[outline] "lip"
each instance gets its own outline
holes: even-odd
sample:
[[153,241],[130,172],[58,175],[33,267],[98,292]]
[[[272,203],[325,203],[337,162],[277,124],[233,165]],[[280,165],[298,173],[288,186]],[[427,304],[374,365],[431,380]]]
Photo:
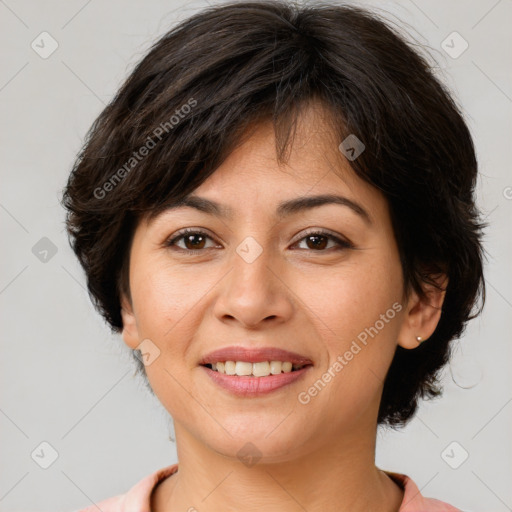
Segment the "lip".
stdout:
[[304,377],[305,373],[313,366],[309,365],[295,371],[262,377],[240,376],[222,374],[205,366],[201,366],[201,369],[205,371],[215,384],[235,395],[242,397],[256,397],[270,393],[291,384]]
[[312,361],[306,357],[299,354],[275,347],[257,348],[247,348],[240,346],[229,346],[211,352],[205,356],[200,360],[199,365],[202,365],[228,361],[260,362],[267,361],[273,361],[290,362],[295,365],[313,365]]

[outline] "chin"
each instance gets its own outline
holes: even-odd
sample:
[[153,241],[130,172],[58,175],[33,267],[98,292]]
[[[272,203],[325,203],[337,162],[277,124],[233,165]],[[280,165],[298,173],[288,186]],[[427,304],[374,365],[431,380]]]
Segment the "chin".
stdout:
[[290,460],[293,454],[297,454],[298,447],[303,445],[306,441],[298,436],[305,434],[303,427],[295,429],[289,427],[281,429],[278,426],[279,422],[266,423],[262,421],[255,425],[253,420],[244,422],[238,419],[236,423],[237,431],[226,428],[231,435],[231,438],[221,427],[217,435],[213,436],[211,432],[203,440],[212,450],[226,457],[239,459],[243,464],[250,465],[256,460],[260,463],[275,463]]

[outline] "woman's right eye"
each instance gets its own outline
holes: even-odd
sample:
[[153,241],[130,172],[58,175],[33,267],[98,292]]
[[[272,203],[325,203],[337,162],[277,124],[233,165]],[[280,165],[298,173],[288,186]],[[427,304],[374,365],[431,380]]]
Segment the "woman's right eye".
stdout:
[[[168,240],[165,245],[168,247],[176,247],[180,250],[190,254],[194,254],[200,252],[210,247],[205,247],[206,239],[213,240],[208,234],[202,231],[189,229],[183,231],[176,236]],[[183,241],[184,247],[177,245],[179,241]]]

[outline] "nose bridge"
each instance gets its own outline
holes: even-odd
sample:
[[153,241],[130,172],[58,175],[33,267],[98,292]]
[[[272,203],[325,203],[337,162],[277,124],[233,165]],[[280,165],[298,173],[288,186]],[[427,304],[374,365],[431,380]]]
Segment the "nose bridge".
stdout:
[[269,317],[278,317],[282,319],[290,315],[292,310],[292,306],[287,289],[278,278],[279,272],[272,267],[276,265],[275,256],[269,246],[264,247],[253,237],[246,237],[236,248],[232,260],[232,269],[223,286],[217,305],[217,314],[221,317],[229,316],[234,318],[246,325],[255,325]]
[[253,237],[247,237],[236,249],[236,256],[233,257],[233,263],[234,267],[231,278],[232,282],[243,291],[249,287],[247,291],[253,294],[268,294],[271,287],[270,278],[272,274],[267,268],[272,264],[272,257],[270,248],[261,246]]

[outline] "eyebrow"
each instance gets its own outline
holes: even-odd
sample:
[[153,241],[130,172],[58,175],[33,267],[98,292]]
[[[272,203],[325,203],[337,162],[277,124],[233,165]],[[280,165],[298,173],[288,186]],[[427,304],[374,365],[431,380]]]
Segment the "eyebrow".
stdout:
[[[330,204],[336,204],[345,206],[351,209],[364,220],[367,224],[371,225],[372,221],[368,212],[358,203],[350,199],[343,196],[331,194],[324,194],[320,195],[301,197],[281,202],[276,209],[276,214],[278,218],[283,218],[301,212],[325,205]],[[211,215],[223,218],[233,218],[234,212],[231,208],[208,199],[197,196],[189,195],[182,199],[167,206],[164,210],[170,210],[183,207],[190,207]]]

